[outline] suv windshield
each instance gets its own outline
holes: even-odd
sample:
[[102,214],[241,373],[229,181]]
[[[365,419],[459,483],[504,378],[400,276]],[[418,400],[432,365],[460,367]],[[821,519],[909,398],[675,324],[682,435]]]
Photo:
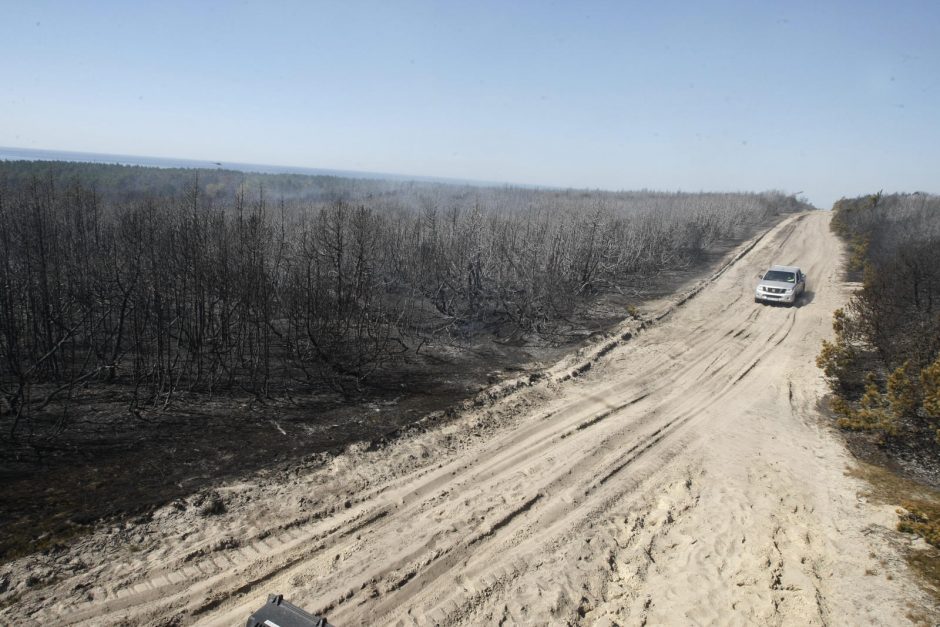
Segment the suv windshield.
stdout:
[[780,282],[795,283],[795,273],[783,271],[776,271],[772,270],[767,272],[763,278],[766,281],[775,281]]

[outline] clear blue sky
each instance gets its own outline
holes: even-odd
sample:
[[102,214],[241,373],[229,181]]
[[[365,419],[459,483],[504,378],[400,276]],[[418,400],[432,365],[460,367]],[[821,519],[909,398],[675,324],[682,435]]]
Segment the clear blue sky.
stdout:
[[940,2],[390,2],[59,2],[0,0],[0,145],[398,173],[549,185],[617,189],[801,191],[818,206],[828,208],[835,199],[877,190],[940,192]]

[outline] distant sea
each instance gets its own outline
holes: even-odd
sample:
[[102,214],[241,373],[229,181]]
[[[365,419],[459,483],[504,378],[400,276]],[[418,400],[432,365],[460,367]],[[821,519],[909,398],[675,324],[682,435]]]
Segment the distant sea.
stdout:
[[265,174],[294,174],[389,180],[396,181],[415,181],[480,186],[501,186],[507,183],[487,182],[445,178],[368,172],[238,163],[233,162],[209,161],[96,153],[48,150],[8,147],[0,147],[0,161],[59,161],[126,165],[165,168],[210,169],[222,169]]

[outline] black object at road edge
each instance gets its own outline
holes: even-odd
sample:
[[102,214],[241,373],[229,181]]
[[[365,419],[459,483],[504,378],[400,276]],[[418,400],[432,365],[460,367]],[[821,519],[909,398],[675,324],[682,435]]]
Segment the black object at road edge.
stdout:
[[246,627],[334,627],[327,622],[327,618],[313,615],[283,599],[282,595],[270,594],[268,598],[266,604],[249,617]]

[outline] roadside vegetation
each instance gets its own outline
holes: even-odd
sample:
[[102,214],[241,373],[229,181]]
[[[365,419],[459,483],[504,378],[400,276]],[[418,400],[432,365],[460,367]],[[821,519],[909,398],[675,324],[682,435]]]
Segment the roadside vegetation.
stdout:
[[[848,244],[850,277],[862,283],[847,305],[834,313],[834,340],[824,342],[817,360],[832,390],[831,407],[841,428],[870,434],[879,449],[893,459],[935,478],[940,460],[940,197],[923,194],[885,195],[879,194],[838,201],[833,208],[832,229]],[[937,547],[940,542],[940,520],[933,509],[910,506],[898,528],[919,534]]]

